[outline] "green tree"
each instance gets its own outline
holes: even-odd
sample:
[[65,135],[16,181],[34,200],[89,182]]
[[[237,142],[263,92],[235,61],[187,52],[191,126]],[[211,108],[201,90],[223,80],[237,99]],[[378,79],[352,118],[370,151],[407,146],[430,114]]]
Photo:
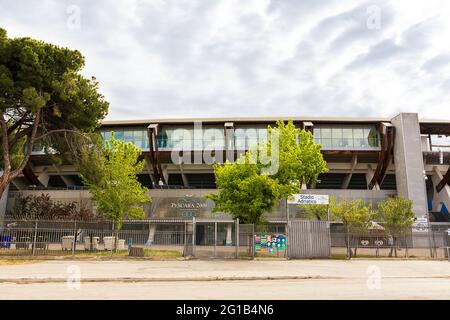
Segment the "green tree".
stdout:
[[122,219],[127,218],[141,219],[145,216],[143,205],[152,200],[145,194],[148,192],[147,188],[143,187],[137,179],[137,175],[144,169],[144,161],[138,161],[142,151],[130,142],[123,142],[114,138],[114,133],[112,133],[111,140],[106,142],[103,151],[103,156],[98,156],[98,150],[93,147],[94,156],[97,162],[96,166],[99,171],[96,175],[92,175],[91,172],[85,170],[88,166],[89,161],[92,159],[92,154],[86,155],[82,162],[80,175],[83,181],[88,187],[91,193],[93,201],[99,213],[114,222],[115,244],[115,248],[117,251],[118,239],[118,233],[122,226]]
[[398,236],[404,236],[410,229],[414,221],[415,215],[412,209],[412,201],[401,197],[395,197],[391,198],[388,198],[378,204],[377,217],[379,221],[383,226],[388,234],[392,237],[393,241],[389,256],[391,257],[394,251],[397,257],[397,251],[396,247]]
[[252,146],[245,156],[240,157],[235,163],[218,164],[214,166],[216,181],[219,193],[208,195],[216,204],[214,210],[226,212],[232,214],[234,218],[239,218],[241,222],[259,224],[263,223],[263,213],[271,211],[280,200],[292,194],[300,191],[302,185],[317,181],[319,174],[327,171],[326,164],[320,151],[322,146],[315,144],[311,133],[296,128],[291,120],[286,123],[280,120],[276,122],[276,127],[268,127],[268,140]]
[[[267,144],[262,146],[263,152],[273,157],[272,153],[276,152],[278,156],[278,171],[272,175],[272,178],[277,179],[279,183],[286,187],[286,194],[284,196],[300,192],[302,185],[307,185],[311,183],[318,182],[319,175],[328,171],[326,167],[326,163],[321,152],[321,145],[315,143],[313,133],[296,128],[292,120],[289,120],[286,124],[283,120],[278,120],[275,127],[268,127],[268,139]],[[276,148],[271,147],[276,142]]]
[[[319,220],[327,220],[328,218],[328,214],[330,206],[331,205],[315,204],[302,204],[297,206],[300,208],[300,209],[304,214],[307,219],[314,220],[314,219]],[[334,197],[330,196],[330,203],[334,203]]]
[[[355,200],[347,201],[343,198],[339,202],[333,199],[330,202],[330,210],[332,214],[332,220],[334,221],[341,222],[344,226],[346,230],[347,255],[350,259],[353,255],[351,247],[351,239],[354,237],[358,238],[367,232],[374,216],[374,213],[369,206],[367,206],[363,200]],[[356,257],[357,246],[355,248],[354,254]]]
[[230,213],[234,219],[238,219],[244,223],[260,224],[264,222],[263,215],[264,212],[272,210],[280,196],[280,186],[276,180],[272,179],[267,175],[261,175],[260,170],[258,165],[251,162],[249,151],[245,156],[241,156],[236,162],[232,163],[228,162],[222,165],[215,164],[214,168],[216,179],[216,184],[219,190],[218,194],[208,194],[207,197],[215,202],[214,211],[220,211]]
[[33,147],[37,145],[54,154],[61,154],[67,151],[67,134],[71,132],[92,132],[100,123],[107,113],[109,105],[98,91],[98,84],[95,78],[88,79],[79,74],[84,65],[84,59],[79,51],[60,47],[28,38],[8,38],[5,30],[0,28],[0,142],[2,151],[0,157],[0,165],[4,171],[0,179],[0,197],[10,182],[20,174],[25,167],[30,157]]

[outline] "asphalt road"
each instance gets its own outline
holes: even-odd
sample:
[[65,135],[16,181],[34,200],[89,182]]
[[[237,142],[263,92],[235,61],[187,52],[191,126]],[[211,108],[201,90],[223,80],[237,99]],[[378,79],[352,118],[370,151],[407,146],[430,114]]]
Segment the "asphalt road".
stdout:
[[331,279],[286,280],[212,281],[172,282],[124,283],[117,282],[103,283],[82,283],[79,288],[69,288],[65,283],[18,284],[1,284],[1,299],[126,299],[232,299],[260,299],[264,300],[281,299],[450,299],[450,279],[403,279],[382,279],[379,287],[368,288],[366,281],[359,279],[343,279],[339,280]]
[[380,260],[371,259],[346,261],[326,260],[268,261],[198,261],[51,261],[32,264],[0,266],[0,299],[173,299],[259,299],[263,300],[282,299],[450,299],[450,263],[446,261],[422,261]]

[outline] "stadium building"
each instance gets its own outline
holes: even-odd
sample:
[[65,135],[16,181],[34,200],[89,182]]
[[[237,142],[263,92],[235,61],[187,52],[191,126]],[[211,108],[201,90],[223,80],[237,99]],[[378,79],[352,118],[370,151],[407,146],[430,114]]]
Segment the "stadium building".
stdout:
[[[402,113],[391,119],[378,118],[290,117],[298,127],[312,132],[317,143],[322,144],[322,150],[329,171],[320,176],[320,183],[305,186],[305,193],[328,194],[349,199],[363,199],[368,203],[376,204],[387,197],[397,195],[411,199],[414,205],[414,211],[417,217],[430,217],[430,221],[440,222],[449,221],[450,195],[450,121],[440,120],[420,120],[417,113]],[[199,219],[231,219],[227,214],[212,212],[214,204],[203,195],[216,191],[215,180],[212,163],[234,159],[258,141],[267,139],[267,125],[274,125],[278,117],[246,118],[170,119],[104,121],[99,131],[106,140],[114,130],[116,139],[132,142],[143,150],[142,156],[147,166],[138,179],[148,188],[153,201],[146,206],[147,219],[188,219],[192,217]],[[4,215],[14,210],[15,200],[19,194],[26,195],[47,193],[56,201],[76,202],[81,206],[92,207],[88,190],[84,188],[73,166],[69,164],[53,165],[43,151],[36,149],[22,175],[13,181],[3,196],[0,215]],[[271,223],[283,223],[286,219],[286,203],[281,203],[274,211],[266,214]],[[293,216],[300,214],[294,205],[289,209]]]

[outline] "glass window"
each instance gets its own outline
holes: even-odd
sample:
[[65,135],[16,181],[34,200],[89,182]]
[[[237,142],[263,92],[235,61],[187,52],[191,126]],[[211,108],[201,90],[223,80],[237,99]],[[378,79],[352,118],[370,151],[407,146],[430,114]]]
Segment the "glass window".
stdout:
[[114,133],[115,139],[119,140],[123,140],[124,136],[124,132],[122,131],[114,131]]
[[342,138],[342,128],[333,128],[331,129],[332,131],[332,136],[334,139],[338,139]]
[[321,138],[331,139],[332,137],[331,129],[329,128],[321,128]]
[[358,127],[349,125],[340,127],[336,126],[324,127],[326,126],[318,126],[314,127],[314,132],[315,142],[322,145],[325,148],[358,148],[379,147],[379,135],[375,127],[376,126],[366,126]]
[[320,139],[321,137],[321,128],[313,127],[313,133],[314,137]]
[[346,139],[353,139],[353,128],[343,128],[342,131],[342,137]]

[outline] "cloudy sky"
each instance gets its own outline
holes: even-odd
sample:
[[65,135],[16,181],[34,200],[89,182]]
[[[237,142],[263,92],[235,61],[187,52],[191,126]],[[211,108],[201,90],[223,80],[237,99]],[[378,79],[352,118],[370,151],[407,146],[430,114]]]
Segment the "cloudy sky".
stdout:
[[95,75],[100,83],[102,92],[110,103],[109,119],[123,119],[177,117],[314,115],[343,116],[392,116],[401,111],[420,113],[422,118],[450,118],[450,0],[347,1],[343,0],[146,0],[124,1],[0,0],[0,26],[16,37],[28,36],[79,50],[86,56],[85,76]]

